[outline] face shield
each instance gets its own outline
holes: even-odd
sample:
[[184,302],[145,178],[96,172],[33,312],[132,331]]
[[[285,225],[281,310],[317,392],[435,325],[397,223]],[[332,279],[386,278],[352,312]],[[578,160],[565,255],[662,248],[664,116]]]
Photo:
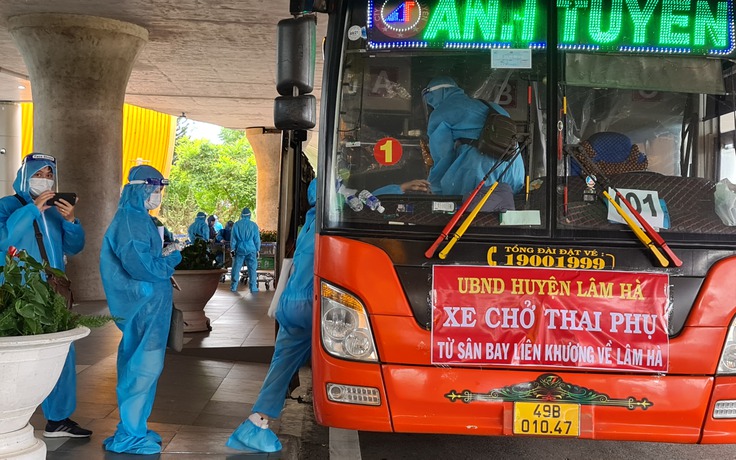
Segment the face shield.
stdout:
[[157,208],[161,205],[162,197],[162,191],[163,187],[169,184],[169,180],[161,178],[148,178],[146,179],[129,180],[129,184],[134,185],[144,185],[147,197],[144,203],[146,210],[152,210]]
[[58,176],[56,166],[56,159],[50,155],[37,153],[33,153],[24,157],[21,169],[20,191],[35,197],[46,191],[50,190],[56,192],[58,191]]
[[132,185],[146,185],[146,191],[151,193],[156,190],[160,190],[164,186],[169,185],[169,180],[162,178],[149,178],[145,179],[135,180],[130,180],[128,183]]

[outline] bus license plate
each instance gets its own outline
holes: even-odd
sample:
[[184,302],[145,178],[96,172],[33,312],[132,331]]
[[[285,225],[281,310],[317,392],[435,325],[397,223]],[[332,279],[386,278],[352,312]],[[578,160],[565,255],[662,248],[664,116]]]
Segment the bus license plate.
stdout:
[[519,402],[514,402],[514,420],[513,433],[524,435],[563,436],[579,436],[580,408],[578,404]]

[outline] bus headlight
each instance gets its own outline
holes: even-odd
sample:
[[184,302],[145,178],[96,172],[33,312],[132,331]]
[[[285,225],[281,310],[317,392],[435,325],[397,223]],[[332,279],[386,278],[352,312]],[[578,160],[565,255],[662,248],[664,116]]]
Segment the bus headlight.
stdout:
[[729,328],[724,346],[719,362],[717,374],[722,375],[736,374],[736,319],[734,319],[729,327]]
[[324,348],[332,355],[340,358],[363,361],[377,362],[377,355],[371,329],[365,308],[361,301],[354,296],[324,281],[321,284],[321,338]]

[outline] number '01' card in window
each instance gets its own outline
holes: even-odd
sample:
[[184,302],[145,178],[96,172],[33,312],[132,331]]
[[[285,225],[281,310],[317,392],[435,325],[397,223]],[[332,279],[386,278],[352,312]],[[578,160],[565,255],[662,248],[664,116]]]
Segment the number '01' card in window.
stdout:
[[[666,227],[665,222],[665,212],[662,207],[657,191],[649,190],[623,189],[617,189],[650,225],[656,229],[662,228]],[[611,204],[607,202],[608,208],[608,213],[607,217],[609,221],[624,224],[626,223]],[[616,193],[613,189],[609,188],[608,193],[633,220],[635,223],[637,220],[631,213],[626,205]]]

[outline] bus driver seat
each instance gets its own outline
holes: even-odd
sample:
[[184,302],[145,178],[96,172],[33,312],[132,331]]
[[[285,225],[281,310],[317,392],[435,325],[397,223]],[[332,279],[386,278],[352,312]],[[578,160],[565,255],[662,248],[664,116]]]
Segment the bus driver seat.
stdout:
[[[580,143],[585,155],[593,161],[605,176],[637,171],[646,171],[648,167],[648,161],[646,155],[640,152],[638,146],[632,143],[628,136],[614,132],[602,132],[591,135],[587,140]],[[582,174],[580,165],[574,160],[571,164],[571,175],[577,176]]]

